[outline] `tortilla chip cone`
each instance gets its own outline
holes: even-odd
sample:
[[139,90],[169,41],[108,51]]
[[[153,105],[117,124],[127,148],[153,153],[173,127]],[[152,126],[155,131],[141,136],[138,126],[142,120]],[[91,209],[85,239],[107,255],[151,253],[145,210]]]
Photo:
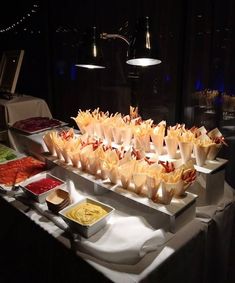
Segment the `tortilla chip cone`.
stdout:
[[198,166],[202,166],[204,165],[207,158],[208,150],[209,150],[209,146],[205,146],[197,145],[195,143],[194,148],[194,154],[196,159],[196,163]]
[[174,159],[175,157],[176,159],[177,154],[178,142],[176,138],[170,138],[166,137],[165,139],[166,147],[167,152],[169,157]]
[[179,147],[182,160],[184,164],[188,162],[186,161],[189,161],[192,157],[193,144],[190,142],[179,142]]
[[208,154],[207,155],[207,159],[210,160],[214,160],[217,156],[219,152],[222,147],[222,144],[211,144],[213,145],[209,146]]
[[152,141],[154,145],[155,146],[158,153],[160,156],[163,152],[163,147],[164,139],[163,135],[156,135],[152,133],[151,136]]

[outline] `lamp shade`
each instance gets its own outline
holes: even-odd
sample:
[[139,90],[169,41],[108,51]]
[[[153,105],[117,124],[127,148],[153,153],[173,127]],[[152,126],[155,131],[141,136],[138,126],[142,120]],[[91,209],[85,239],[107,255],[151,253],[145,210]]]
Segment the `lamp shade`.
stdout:
[[159,58],[158,50],[151,31],[150,26],[150,21],[149,17],[143,17],[145,18],[140,18],[136,25],[136,26],[128,51],[128,57],[126,63],[131,65],[140,66],[147,66],[156,65],[161,63],[161,60]]
[[100,36],[97,32],[97,28],[96,27],[92,27],[92,28],[88,30],[84,37],[83,43],[82,43],[78,49],[78,52],[77,61],[75,65],[79,67],[87,68],[92,69],[98,69],[105,68],[102,51],[100,45]]

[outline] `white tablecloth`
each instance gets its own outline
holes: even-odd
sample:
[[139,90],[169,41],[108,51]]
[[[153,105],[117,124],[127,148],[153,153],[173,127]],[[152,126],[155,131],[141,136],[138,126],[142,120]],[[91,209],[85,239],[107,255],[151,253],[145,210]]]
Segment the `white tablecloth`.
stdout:
[[17,96],[10,100],[8,100],[0,99],[0,106],[4,108],[4,119],[7,126],[9,122],[10,123],[13,124],[14,122],[28,118],[39,116],[37,117],[47,117],[52,118],[52,116],[49,108],[47,104],[43,99],[31,96],[25,95],[21,95],[23,96]]
[[[196,212],[198,217],[187,224],[174,234],[172,238],[164,243],[164,247],[148,253],[142,257],[138,262],[132,264],[113,262],[111,263],[104,259],[97,257],[87,249],[80,249],[74,238],[69,245],[63,236],[63,229],[59,226],[49,220],[42,219],[41,214],[47,215],[39,209],[27,211],[27,216],[35,223],[39,225],[55,238],[64,243],[68,248],[72,248],[74,252],[95,268],[103,273],[108,278],[115,282],[139,282],[144,279],[147,282],[196,282],[212,283],[217,282],[221,283],[225,281],[227,270],[231,239],[235,208],[234,201],[234,190],[225,182],[225,192],[224,196],[217,205],[210,205],[198,206]],[[40,142],[40,134],[25,137],[32,144],[39,144],[43,148],[42,139]],[[61,168],[58,173],[60,178],[67,180],[69,178],[69,174]],[[119,207],[121,211],[126,208],[125,213],[129,211],[130,215],[134,215],[134,208],[130,206],[124,208],[121,203]],[[139,217],[147,217],[141,210],[138,213]],[[100,195],[97,200],[101,200],[108,197]],[[81,189],[82,184],[77,184],[77,188]],[[125,233],[122,229],[120,232]],[[87,247],[92,248],[89,244]]]

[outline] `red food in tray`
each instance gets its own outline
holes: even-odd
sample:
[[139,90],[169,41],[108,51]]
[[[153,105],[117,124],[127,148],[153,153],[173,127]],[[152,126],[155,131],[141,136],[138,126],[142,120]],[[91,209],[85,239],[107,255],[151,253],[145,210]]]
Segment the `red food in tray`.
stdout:
[[29,133],[33,133],[41,130],[59,126],[61,125],[61,122],[55,119],[53,119],[46,117],[34,117],[30,118],[18,121],[14,123],[12,127]]
[[47,165],[43,162],[36,159],[32,157],[23,157],[23,158],[8,162],[0,165],[0,184],[3,184],[7,186],[12,186],[13,184],[17,184],[25,180],[30,177],[39,173],[45,170]]
[[60,181],[52,178],[43,178],[43,179],[33,182],[27,185],[26,184],[26,188],[35,194],[39,194],[38,195],[48,191],[62,184],[63,182]]

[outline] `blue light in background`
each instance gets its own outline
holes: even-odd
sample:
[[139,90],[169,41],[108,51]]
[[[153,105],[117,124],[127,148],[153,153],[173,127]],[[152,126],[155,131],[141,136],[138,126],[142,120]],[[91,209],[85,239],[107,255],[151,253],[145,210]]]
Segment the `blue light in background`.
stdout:
[[170,82],[171,80],[171,78],[169,74],[166,74],[165,79],[166,82]]
[[214,89],[221,91],[219,92],[224,92],[225,90],[224,81],[222,77],[220,78],[216,81],[215,81],[214,85]]
[[203,85],[201,79],[197,79],[195,83],[195,89],[196,91],[200,91],[203,90]]
[[70,76],[71,80],[76,80],[77,76],[77,69],[78,69],[75,65],[71,65],[70,72]]

